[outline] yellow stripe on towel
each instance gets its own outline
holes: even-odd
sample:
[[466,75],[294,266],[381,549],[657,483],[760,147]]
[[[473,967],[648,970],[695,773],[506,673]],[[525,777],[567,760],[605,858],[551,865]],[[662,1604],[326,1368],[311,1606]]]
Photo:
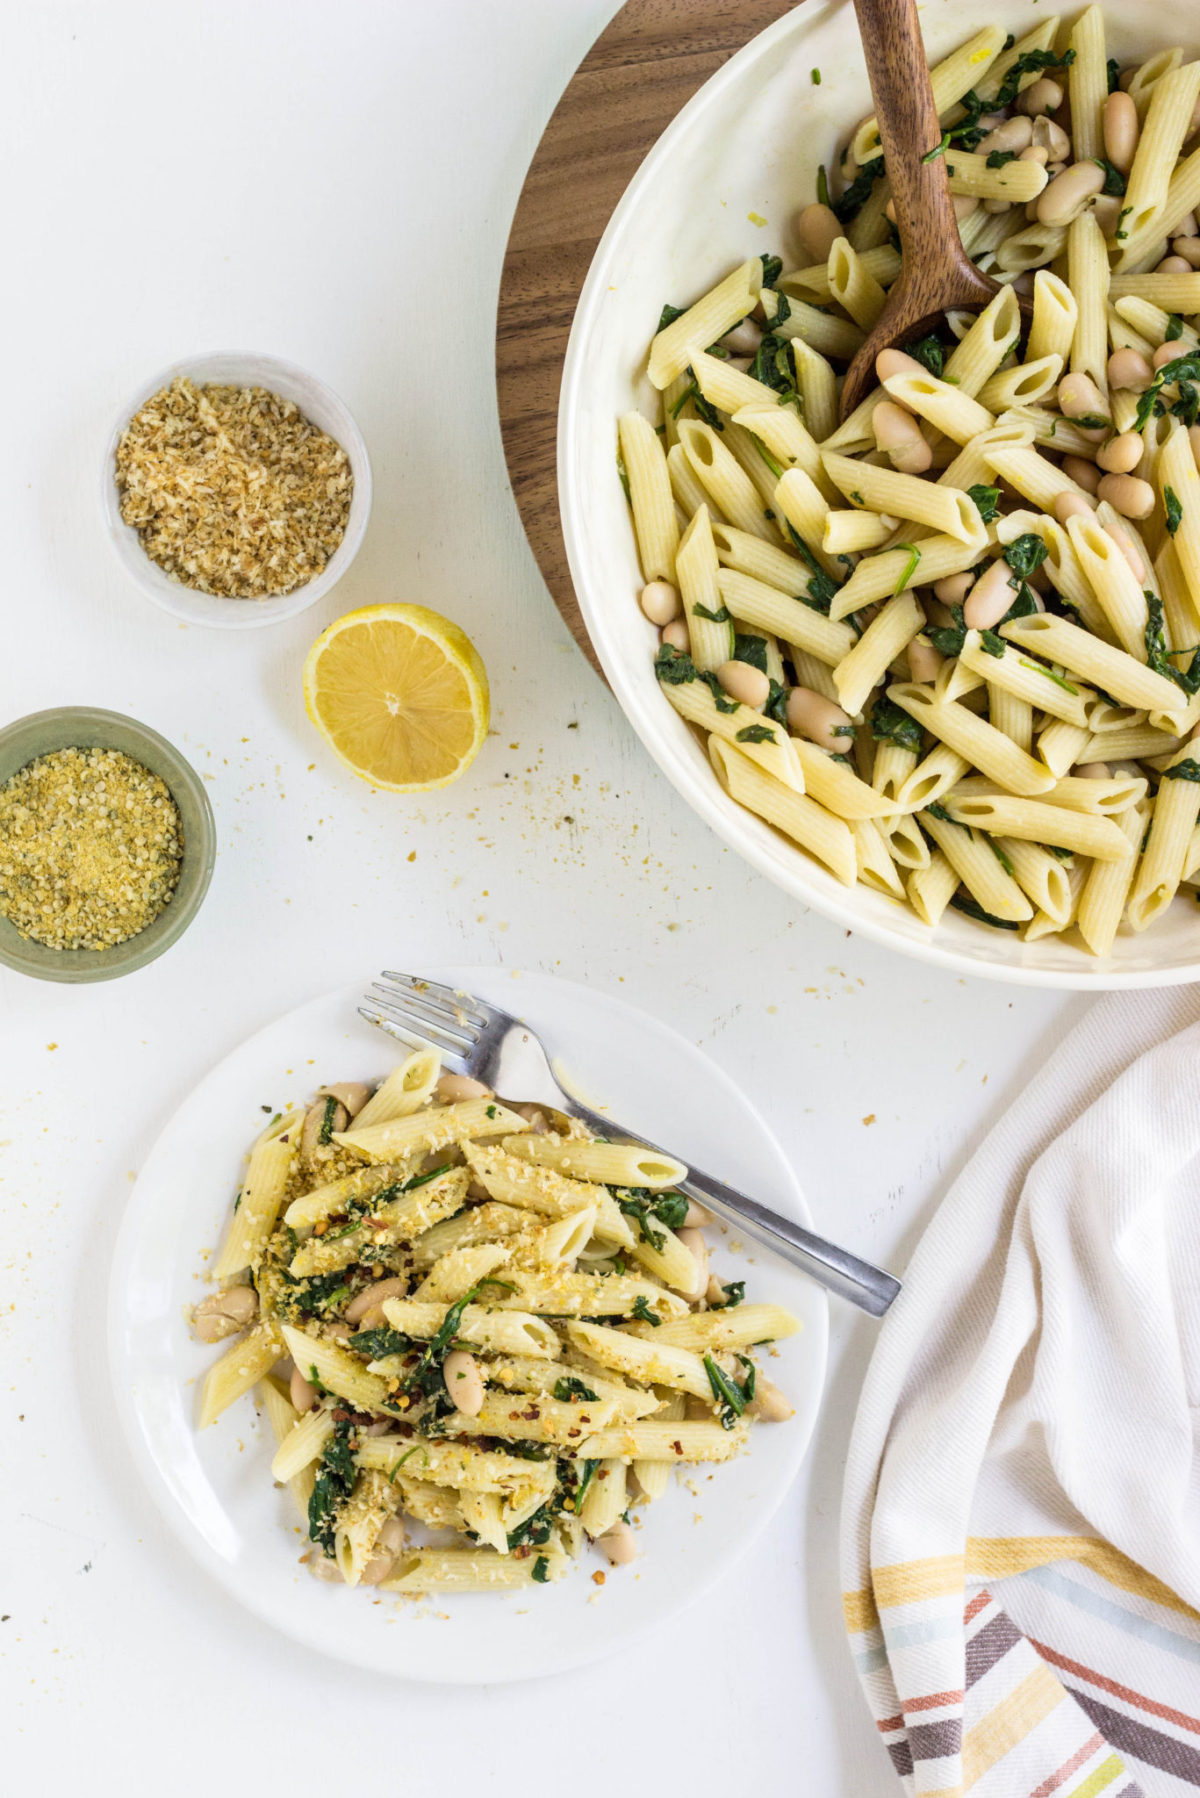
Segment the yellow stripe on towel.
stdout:
[[1055,1708],[1067,1699],[1066,1690],[1044,1662],[1030,1673],[965,1736],[963,1743],[964,1786],[969,1788],[1023,1739]]

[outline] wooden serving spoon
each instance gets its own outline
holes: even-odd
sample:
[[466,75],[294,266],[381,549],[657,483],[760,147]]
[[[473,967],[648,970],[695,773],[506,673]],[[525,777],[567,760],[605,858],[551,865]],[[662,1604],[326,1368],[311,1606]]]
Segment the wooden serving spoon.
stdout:
[[942,137],[914,0],[854,0],[886,166],[892,189],[903,261],[900,275],[889,292],[884,309],[849,365],[839,401],[843,421],[877,383],[875,360],[882,349],[903,346],[938,326],[947,308],[981,310],[998,290],[998,285],[976,267],[962,247],[949,190],[945,156],[922,160]]

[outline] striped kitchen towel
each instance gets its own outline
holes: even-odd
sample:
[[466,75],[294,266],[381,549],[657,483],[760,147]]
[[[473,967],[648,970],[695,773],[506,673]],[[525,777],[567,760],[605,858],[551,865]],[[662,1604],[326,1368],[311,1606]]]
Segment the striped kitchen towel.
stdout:
[[842,1519],[844,1609],[852,1650],[883,1743],[906,1790],[923,1798],[1094,1798],[1195,1798],[1200,1781],[1200,987],[1109,997],[1094,1006],[985,1141],[932,1220],[881,1333],[864,1388],[850,1446]]

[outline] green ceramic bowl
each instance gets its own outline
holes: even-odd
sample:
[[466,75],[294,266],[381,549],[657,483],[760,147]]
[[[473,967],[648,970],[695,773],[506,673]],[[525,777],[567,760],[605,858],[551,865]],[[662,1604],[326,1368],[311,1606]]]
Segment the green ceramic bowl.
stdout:
[[0,964],[35,978],[71,983],[105,980],[137,970],[158,957],[182,935],[200,907],[212,876],[216,844],[213,813],[201,780],[176,749],[159,734],[125,714],[83,707],[62,707],[32,714],[0,729],[0,786],[34,758],[58,749],[100,747],[123,751],[160,777],[168,787],[181,815],[184,848],[180,879],[171,903],[142,932],[106,950],[56,950],[20,935],[8,919],[0,916]]

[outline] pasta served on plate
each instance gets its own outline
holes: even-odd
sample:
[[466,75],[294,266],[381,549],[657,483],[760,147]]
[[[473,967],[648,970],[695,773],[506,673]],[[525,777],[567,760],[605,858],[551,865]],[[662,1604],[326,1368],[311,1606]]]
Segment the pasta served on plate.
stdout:
[[203,1381],[201,1428],[256,1385],[278,1444],[271,1473],[291,1491],[313,1545],[306,1559],[318,1576],[405,1593],[516,1588],[556,1579],[589,1540],[616,1566],[635,1556],[629,1510],[662,1496],[673,1465],[726,1462],[744,1449],[751,1421],[781,1421],[791,1409],[749,1352],[800,1328],[784,1308],[744,1300],[744,1285],[711,1275],[702,1228],[712,1217],[674,1189],[684,1164],[636,1146],[598,1141],[560,1112],[502,1100],[474,1081],[442,1073],[436,1052],[415,1052],[374,1091],[357,1082],[323,1088],[313,1106],[275,1117],[253,1147],[225,1240],[210,1273],[219,1287],[193,1310],[193,1332],[206,1342],[237,1335]]
[[715,775],[728,794],[801,846],[845,885],[862,882],[936,926],[948,907],[1028,941],[1061,934],[1096,957],[1109,954],[1117,932],[1147,929],[1200,869],[1200,337],[1200,63],[1177,49],[1124,65],[1107,57],[1103,11],[1093,5],[1068,24],[1049,16],[1017,42],[989,24],[930,72],[944,136],[927,153],[944,158],[965,249],[1000,288],[980,314],[952,313],[922,341],[878,357],[879,385],[839,424],[839,374],[878,317],[902,265],[877,127],[868,119],[796,221],[797,266],[767,254],[746,260],[686,309],[666,305],[649,349],[648,378],[661,397],[656,418],[632,410],[619,420],[618,465],[629,498],[643,578],[642,611],[660,629],[656,671],[664,697],[705,738]]

